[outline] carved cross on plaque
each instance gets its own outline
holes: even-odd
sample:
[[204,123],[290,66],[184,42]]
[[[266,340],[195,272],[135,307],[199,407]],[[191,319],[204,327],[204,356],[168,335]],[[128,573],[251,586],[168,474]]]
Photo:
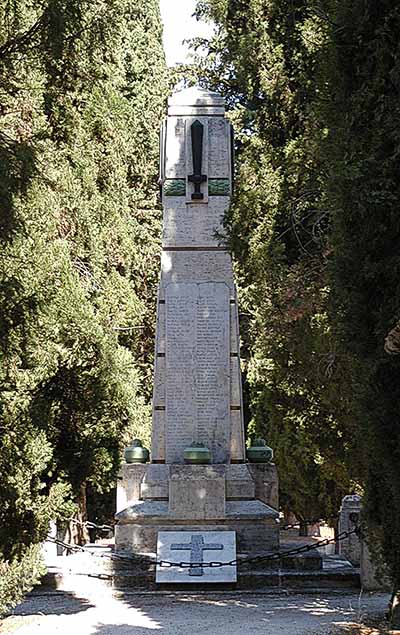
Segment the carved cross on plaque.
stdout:
[[207,181],[207,176],[202,174],[203,137],[204,127],[199,120],[195,120],[191,126],[192,157],[193,159],[193,174],[188,176],[188,180],[194,184],[194,191],[191,196],[192,200],[203,200],[203,195],[200,190],[201,183]]
[[[195,535],[191,535],[191,539],[190,543],[175,543],[171,545],[170,550],[181,550],[190,551],[190,563],[203,563],[203,552],[207,550],[223,550],[224,548],[223,544],[213,543],[205,544],[203,536]],[[200,565],[199,567],[189,569],[189,576],[203,576],[203,569]]]

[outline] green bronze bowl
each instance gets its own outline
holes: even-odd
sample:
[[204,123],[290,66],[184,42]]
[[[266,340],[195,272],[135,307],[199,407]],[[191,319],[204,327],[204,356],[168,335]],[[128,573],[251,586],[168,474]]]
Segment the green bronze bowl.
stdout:
[[126,463],[132,464],[145,463],[149,460],[149,449],[142,447],[142,442],[138,439],[134,439],[130,445],[124,451],[124,456]]
[[184,453],[184,459],[185,463],[194,465],[199,464],[209,464],[211,461],[211,453],[209,449],[202,444],[197,442],[193,442],[189,447],[185,448]]
[[246,455],[248,460],[253,463],[268,463],[272,460],[273,456],[273,451],[266,443],[264,439],[256,439],[252,444],[246,451]]

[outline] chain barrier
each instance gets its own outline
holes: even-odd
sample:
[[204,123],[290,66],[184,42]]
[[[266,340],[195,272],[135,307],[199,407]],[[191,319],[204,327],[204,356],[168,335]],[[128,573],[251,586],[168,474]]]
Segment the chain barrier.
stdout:
[[72,552],[84,552],[96,557],[107,558],[122,561],[141,562],[158,566],[162,568],[172,568],[172,567],[192,569],[201,568],[217,568],[225,566],[247,566],[251,564],[258,564],[269,561],[280,560],[287,557],[304,553],[338,542],[354,534],[361,538],[361,531],[359,526],[356,526],[352,529],[341,532],[334,538],[327,538],[312,544],[305,545],[287,550],[269,553],[262,555],[240,559],[237,559],[226,562],[212,561],[207,563],[180,561],[182,562],[174,562],[163,560],[157,561],[152,561],[148,558],[126,554],[117,553],[97,553],[86,547],[69,544],[55,538],[48,536],[46,541],[59,545]]

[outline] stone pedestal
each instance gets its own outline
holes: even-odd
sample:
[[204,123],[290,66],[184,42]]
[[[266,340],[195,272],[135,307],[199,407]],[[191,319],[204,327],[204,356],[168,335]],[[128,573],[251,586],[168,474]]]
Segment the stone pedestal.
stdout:
[[[236,531],[238,553],[254,553],[276,549],[279,543],[279,513],[271,504],[277,504],[276,479],[276,469],[273,464],[265,465],[237,464],[226,465],[148,465],[124,465],[118,487],[120,492],[116,500],[128,500],[129,495],[121,492],[125,489],[138,492],[137,483],[141,477],[140,494],[136,500],[131,499],[125,509],[117,509],[116,545],[119,550],[141,553],[155,553],[158,531]],[[251,473],[256,473],[259,480],[258,488],[264,500],[256,497],[257,485]],[[268,492],[272,492],[272,498],[267,497]]]
[[[246,463],[241,380],[237,299],[230,254],[217,236],[223,232],[222,219],[229,206],[232,189],[232,128],[225,116],[225,101],[217,94],[190,88],[173,95],[168,104],[168,114],[161,133],[161,173],[163,212],[161,272],[158,295],[153,402],[151,464],[147,466],[124,465],[119,485],[116,542],[116,549],[150,553],[155,551],[158,531],[236,531],[238,552],[251,553],[278,548],[279,541],[277,472],[274,465],[251,465]],[[204,444],[212,453],[211,465],[184,465],[184,450],[194,442]]]

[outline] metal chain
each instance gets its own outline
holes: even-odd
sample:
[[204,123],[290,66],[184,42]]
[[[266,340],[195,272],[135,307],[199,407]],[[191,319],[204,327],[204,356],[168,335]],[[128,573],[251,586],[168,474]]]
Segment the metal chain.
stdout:
[[330,539],[326,538],[313,544],[306,545],[282,551],[274,552],[258,556],[241,559],[237,559],[226,562],[213,561],[206,563],[178,562],[174,562],[163,560],[157,561],[152,561],[144,557],[139,557],[127,554],[96,553],[87,548],[76,545],[71,545],[55,538],[48,536],[46,541],[59,545],[73,552],[84,552],[96,557],[108,558],[113,560],[141,562],[151,564],[165,568],[170,568],[174,567],[191,569],[200,568],[216,568],[226,566],[247,566],[247,565],[282,559],[286,557],[308,552],[337,542],[349,537],[350,535],[355,534],[359,537],[361,537],[360,527],[356,526],[352,530],[340,532],[336,537]]

